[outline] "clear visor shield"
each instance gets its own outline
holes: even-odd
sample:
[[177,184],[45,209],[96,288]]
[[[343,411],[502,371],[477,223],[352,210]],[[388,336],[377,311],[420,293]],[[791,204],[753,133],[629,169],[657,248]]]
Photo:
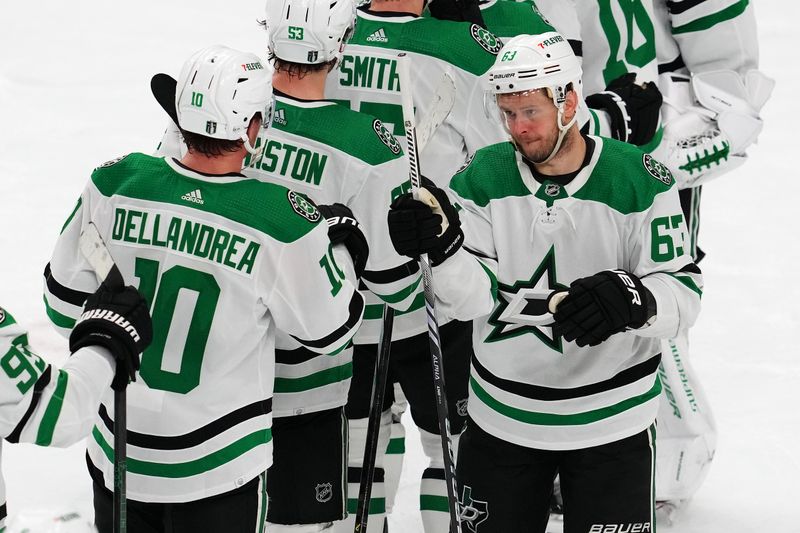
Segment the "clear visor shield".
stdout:
[[506,132],[511,133],[515,122],[522,120],[535,120],[540,114],[542,110],[542,105],[533,105],[529,102],[535,94],[543,93],[549,96],[550,92],[546,87],[511,93],[498,93],[491,91],[485,91],[483,97],[484,112],[489,119],[501,123]]

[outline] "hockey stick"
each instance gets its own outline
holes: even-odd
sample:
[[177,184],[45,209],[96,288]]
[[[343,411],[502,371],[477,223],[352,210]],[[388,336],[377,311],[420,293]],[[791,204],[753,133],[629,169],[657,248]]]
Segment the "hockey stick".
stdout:
[[[435,309],[435,295],[430,261],[426,253],[420,259],[426,308],[434,387],[437,405],[437,415],[442,447],[449,508],[451,533],[461,533],[461,528],[458,505],[454,463],[448,416],[448,410],[439,329]],[[399,74],[403,116],[409,163],[409,175],[414,197],[418,200],[421,184],[421,175],[419,167],[419,151],[411,90],[410,60],[406,54],[402,53],[398,56]]]
[[[369,513],[369,506],[376,462],[383,402],[387,383],[394,313],[394,309],[384,304],[381,334],[371,396],[371,400],[364,455],[362,465],[354,533],[366,533]],[[434,97],[426,115],[420,122],[418,146],[422,150],[437,128],[442,124],[449,114],[455,101],[455,85],[451,76],[445,72],[434,90]]]
[[[127,442],[126,425],[126,389],[114,390],[114,494],[113,501],[114,533],[123,533],[127,532],[126,489],[126,446]],[[89,222],[87,226],[81,233],[79,240],[80,250],[91,266],[102,283],[113,289],[122,289],[125,285],[124,280],[96,227],[93,223]]]

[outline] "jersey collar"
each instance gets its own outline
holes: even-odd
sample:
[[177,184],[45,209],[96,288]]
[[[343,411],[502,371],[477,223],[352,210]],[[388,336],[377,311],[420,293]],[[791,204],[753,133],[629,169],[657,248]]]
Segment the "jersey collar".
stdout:
[[[571,196],[585,185],[589,178],[599,158],[600,153],[602,150],[602,140],[600,137],[590,136],[594,144],[594,149],[588,162],[585,163],[581,169],[570,182],[565,185],[559,185],[567,195]],[[533,195],[540,197],[539,193],[541,188],[555,183],[547,180],[540,184],[534,177],[528,165],[523,159],[521,153],[515,149],[515,156],[517,161],[517,165],[524,184]]]
[[377,12],[364,9],[358,9],[358,16],[367,20],[388,22],[390,18],[392,22],[404,23],[419,19],[420,17],[412,13],[396,12]]
[[168,166],[177,173],[185,177],[211,183],[231,183],[243,180],[248,178],[242,174],[238,173],[230,173],[219,175],[213,175],[195,171],[187,167],[174,158],[164,158],[164,160]]

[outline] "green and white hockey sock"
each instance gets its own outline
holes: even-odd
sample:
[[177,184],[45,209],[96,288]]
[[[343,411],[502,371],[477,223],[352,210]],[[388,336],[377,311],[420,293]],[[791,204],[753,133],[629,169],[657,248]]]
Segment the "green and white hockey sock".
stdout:
[[[450,520],[444,465],[440,436],[428,432],[419,428],[423,450],[430,460],[430,465],[423,471],[420,488],[420,510],[425,533],[438,533],[449,530]],[[451,436],[454,454],[458,444],[458,435]]]

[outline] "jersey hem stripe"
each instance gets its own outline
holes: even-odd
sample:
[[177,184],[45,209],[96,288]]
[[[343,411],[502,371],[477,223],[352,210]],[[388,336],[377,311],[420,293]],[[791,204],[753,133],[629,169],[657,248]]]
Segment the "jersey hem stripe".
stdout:
[[[181,463],[161,463],[139,460],[131,457],[127,457],[127,469],[129,473],[155,477],[172,478],[184,478],[203,474],[232,461],[259,446],[265,445],[272,440],[271,430],[267,428],[253,432],[235,441],[227,446],[200,458]],[[109,462],[113,462],[114,457],[113,448],[105,439],[95,425],[92,431],[93,438],[102,451]]]
[[[266,415],[272,412],[272,398],[252,403],[235,410],[197,429],[183,435],[165,436],[151,435],[127,430],[127,440],[129,446],[160,450],[177,450],[194,447],[202,444],[222,433],[246,421],[257,417]],[[113,434],[113,421],[110,417],[105,405],[101,404],[99,415],[109,433]]]
[[585,425],[612,417],[644,403],[657,397],[661,391],[661,383],[657,378],[650,390],[641,395],[632,397],[610,406],[585,412],[566,415],[558,414],[534,412],[508,406],[495,399],[490,395],[471,376],[470,385],[476,397],[485,405],[496,412],[510,419],[527,424],[546,426],[566,426]]
[[542,401],[558,401],[584,397],[620,388],[631,384],[656,373],[661,359],[660,353],[647,360],[622,371],[609,379],[591,384],[573,388],[554,388],[518,382],[498,377],[480,363],[477,357],[472,358],[473,368],[481,379],[503,391],[530,399]]
[[352,296],[349,306],[349,316],[345,323],[330,334],[318,340],[303,340],[292,335],[293,338],[302,344],[310,348],[322,348],[333,345],[342,338],[346,336],[362,318],[364,303],[363,297],[357,291]]

